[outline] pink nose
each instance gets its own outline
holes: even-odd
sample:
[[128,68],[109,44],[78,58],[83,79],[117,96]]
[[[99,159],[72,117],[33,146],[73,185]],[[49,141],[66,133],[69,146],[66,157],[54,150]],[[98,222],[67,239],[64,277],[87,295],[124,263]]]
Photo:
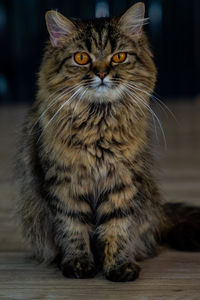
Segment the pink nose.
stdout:
[[103,80],[106,76],[108,73],[104,71],[103,72],[99,72],[95,74],[101,78],[99,79],[102,79]]

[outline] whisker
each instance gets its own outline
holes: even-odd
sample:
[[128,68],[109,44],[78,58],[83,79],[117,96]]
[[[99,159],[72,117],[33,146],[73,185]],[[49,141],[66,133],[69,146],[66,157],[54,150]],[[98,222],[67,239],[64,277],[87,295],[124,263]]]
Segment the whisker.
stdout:
[[[62,99],[62,96],[66,96],[67,95],[77,88],[78,84],[77,85],[68,89],[64,89],[65,90],[61,92],[63,93],[59,93],[59,95],[51,101],[51,102],[47,107],[42,113],[33,125],[30,130],[30,134],[32,133],[33,129],[38,123],[51,107]],[[60,89],[55,92],[51,95],[50,95],[46,101],[47,101],[55,94],[63,89],[63,88],[61,89]]]
[[44,127],[42,132],[40,136],[39,137],[37,142],[39,142],[39,141],[41,137],[44,132],[55,118],[57,115],[67,103],[68,105],[70,101],[71,100],[81,91],[82,87],[79,87],[78,90],[75,91],[71,97],[64,102],[52,117],[47,123],[45,127]]
[[[132,84],[125,82],[128,84],[130,84],[130,86],[133,86],[140,91],[147,95],[159,105],[164,112],[166,112],[167,111],[173,118],[178,125],[180,125],[177,119],[173,113],[165,103],[160,99],[158,97],[154,91],[153,93],[153,90],[145,85],[143,82],[142,85],[146,90],[141,89],[138,85],[135,84],[135,82],[131,81]],[[112,79],[112,81],[119,83],[123,83],[123,80],[119,79]]]
[[71,120],[70,129],[70,138],[72,134],[72,126],[74,118],[75,112],[78,106],[78,105],[81,101],[86,92],[87,92],[88,88],[86,88],[82,93],[79,98],[74,108],[73,113]]
[[144,112],[137,102],[137,100],[136,102],[134,98],[133,98],[131,93],[130,93],[129,89],[124,86],[125,90],[126,90],[127,94],[129,94],[131,98],[138,107],[142,113],[143,115],[144,117],[145,115],[145,113]]
[[83,87],[89,83],[95,82],[94,81],[94,79],[90,79],[83,81],[83,80],[79,83],[76,84],[71,87],[66,88],[64,87],[61,88],[57,90],[50,95],[46,101],[47,103],[50,98],[51,98],[57,93],[60,91],[63,91],[55,98],[54,98],[48,106],[42,113],[33,125],[30,130],[30,134],[32,133],[33,129],[36,125],[42,118],[49,109],[61,99],[62,101],[62,96],[66,96],[68,94],[72,92],[78,87],[83,86]]
[[[130,98],[130,96],[127,92],[126,90],[121,90],[123,89],[119,88],[121,92],[122,96],[123,96],[122,99],[124,103],[125,106],[126,104],[126,103],[124,99],[124,96],[123,95],[128,95]],[[131,98],[136,105],[137,105],[139,108],[138,103],[135,102],[134,99],[133,100],[131,95]],[[139,119],[135,113],[135,115],[137,120],[139,120]]]
[[[173,113],[166,104],[157,97],[154,94],[151,89],[147,87],[147,86],[143,84],[144,88],[150,91],[148,92],[144,90],[139,88],[137,84],[136,86],[132,81],[132,84],[135,88],[149,96],[151,99],[158,102],[159,105],[160,103],[160,107],[163,107],[163,109],[167,110],[167,111],[173,118],[178,125],[179,125],[179,123],[174,114]],[[152,93],[149,93],[150,92]]]
[[[157,133],[157,129],[156,129],[154,117],[155,117],[156,121],[157,121],[161,131],[163,138],[165,148],[167,148],[167,146],[165,134],[163,128],[163,127],[160,120],[153,110],[152,109],[147,103],[145,100],[140,97],[141,95],[136,92],[136,90],[142,92],[148,96],[149,98],[153,96],[149,93],[137,87],[136,88],[134,84],[127,83],[120,79],[117,79],[113,81],[120,83],[125,86],[129,89],[131,89],[134,93],[134,97],[136,97],[139,102],[140,102],[148,109],[152,116],[154,124],[155,131],[156,137],[158,136]],[[133,98],[132,99],[133,101]]]
[[156,140],[159,142],[157,130],[157,129],[155,120],[155,118],[158,123],[161,130],[163,136],[165,148],[166,146],[166,140],[164,132],[163,127],[159,119],[155,113],[147,103],[145,103],[145,102],[142,98],[135,94],[135,97],[139,100],[137,101],[141,101],[144,106],[146,106],[146,107],[149,111],[151,114],[154,126],[155,133],[156,137]]
[[[145,105],[145,103],[143,100],[142,103],[148,110],[151,114],[153,122],[154,129],[157,142],[159,142],[157,130],[155,119],[154,113],[152,113],[153,111],[150,107],[149,105]],[[136,93],[135,95],[136,99],[139,100],[140,103],[141,99],[140,98],[136,96]]]
[[[134,91],[134,95],[138,101],[139,101],[148,109],[152,116],[154,116],[156,120],[157,121],[161,131],[163,138],[165,149],[167,148],[167,144],[165,134],[163,128],[163,127],[160,120],[153,110],[152,109],[145,101],[146,100],[142,99],[140,94],[139,94],[135,91],[133,85],[131,88],[129,85],[129,89],[130,87],[133,93]],[[156,132],[156,137],[157,135],[157,130]]]

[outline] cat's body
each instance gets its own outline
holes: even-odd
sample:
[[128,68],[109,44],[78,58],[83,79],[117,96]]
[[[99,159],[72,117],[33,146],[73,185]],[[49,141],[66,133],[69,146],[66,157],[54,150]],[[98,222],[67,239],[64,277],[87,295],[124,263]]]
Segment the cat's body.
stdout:
[[[99,265],[108,279],[116,281],[132,280],[138,277],[139,269],[136,261],[155,254],[158,241],[163,237],[176,222],[169,219],[170,212],[166,213],[151,172],[151,159],[148,135],[149,113],[149,93],[153,91],[156,78],[156,71],[145,35],[141,30],[143,20],[144,8],[142,4],[137,4],[120,18],[83,21],[69,21],[56,12],[47,13],[47,24],[52,41],[47,46],[39,78],[39,93],[26,122],[18,166],[18,176],[21,188],[21,197],[19,203],[19,209],[25,236],[30,242],[36,257],[40,260],[50,262],[60,257],[59,264],[65,276],[81,278],[94,276]],[[82,64],[85,58],[87,63]],[[134,22],[130,20],[132,15]]]

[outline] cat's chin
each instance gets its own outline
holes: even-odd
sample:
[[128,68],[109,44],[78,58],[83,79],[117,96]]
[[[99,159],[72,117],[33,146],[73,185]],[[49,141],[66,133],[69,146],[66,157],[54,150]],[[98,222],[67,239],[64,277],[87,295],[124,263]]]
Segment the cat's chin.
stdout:
[[121,97],[120,93],[115,88],[101,85],[93,89],[87,91],[87,93],[86,97],[88,101],[97,102],[114,102],[119,101]]

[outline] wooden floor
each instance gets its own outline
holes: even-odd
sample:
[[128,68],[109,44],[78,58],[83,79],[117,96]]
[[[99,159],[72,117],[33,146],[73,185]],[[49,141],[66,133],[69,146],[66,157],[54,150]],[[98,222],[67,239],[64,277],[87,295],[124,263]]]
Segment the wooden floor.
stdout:
[[[0,107],[0,114],[0,230],[0,299],[7,300],[14,300],[45,299],[49,300],[70,299],[96,300],[101,299],[136,299],[141,300],[154,299],[185,299],[200,300],[200,253],[184,253],[163,249],[158,257],[143,262],[141,276],[136,282],[124,283],[113,283],[105,280],[101,274],[91,280],[73,280],[64,278],[56,268],[39,265],[29,258],[29,250],[23,245],[21,237],[12,215],[12,209],[14,205],[15,191],[12,181],[12,164],[19,128],[27,109],[23,107]],[[165,149],[161,137],[159,137],[160,145],[155,146],[155,154],[159,171],[160,185],[165,199],[169,201],[182,201],[200,205],[200,106],[197,102],[192,104],[180,102],[168,105],[175,115],[178,123],[168,114],[161,112],[159,114],[163,124],[167,142],[167,149]]]

